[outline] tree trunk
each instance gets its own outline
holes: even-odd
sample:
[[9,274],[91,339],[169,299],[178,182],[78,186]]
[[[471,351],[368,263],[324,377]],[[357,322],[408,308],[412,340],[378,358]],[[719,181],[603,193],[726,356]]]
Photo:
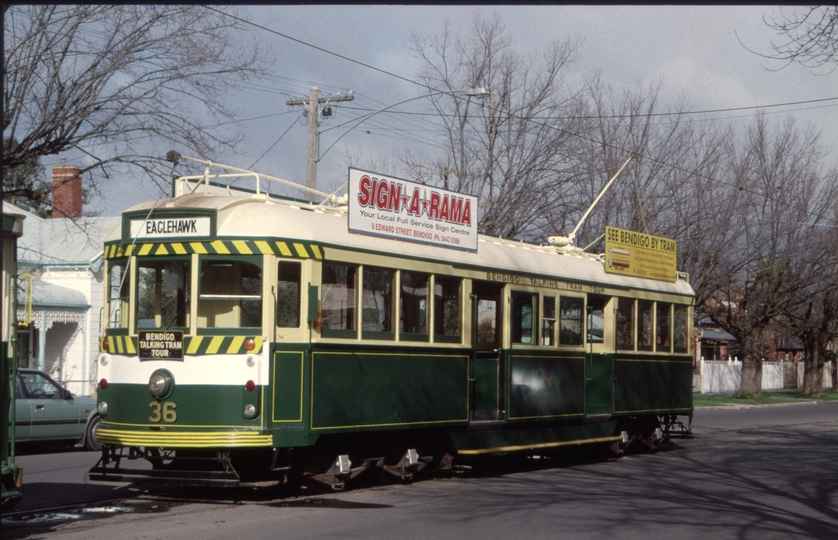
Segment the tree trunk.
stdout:
[[751,394],[754,398],[758,398],[761,394],[762,386],[762,348],[761,331],[757,330],[748,335],[745,335],[742,344],[741,351],[743,355],[740,387],[739,391]]
[[814,335],[803,338],[805,354],[804,363],[804,378],[802,390],[804,394],[812,396],[823,396],[823,377],[825,358],[824,354],[825,350],[825,344],[821,334]]
[[743,359],[740,387],[739,392],[746,392],[750,394],[755,398],[760,397],[762,388],[762,359],[755,356],[747,352]]

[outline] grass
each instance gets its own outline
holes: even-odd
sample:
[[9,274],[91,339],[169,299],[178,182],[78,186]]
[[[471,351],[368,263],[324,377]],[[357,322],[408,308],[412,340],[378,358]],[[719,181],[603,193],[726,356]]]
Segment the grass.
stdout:
[[834,391],[824,391],[823,396],[809,396],[804,394],[798,390],[792,391],[770,392],[762,392],[758,399],[749,396],[727,395],[718,395],[694,394],[693,399],[694,407],[720,406],[727,405],[763,405],[817,400],[822,401],[838,400],[838,392]]

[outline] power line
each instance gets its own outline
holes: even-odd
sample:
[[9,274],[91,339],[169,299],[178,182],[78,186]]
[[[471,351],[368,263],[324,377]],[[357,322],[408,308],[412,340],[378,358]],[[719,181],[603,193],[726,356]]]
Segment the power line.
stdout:
[[210,6],[204,5],[204,8],[246,24],[250,25],[273,34],[336,57],[398,79],[420,86],[424,88],[428,88],[428,86],[419,82],[354,59],[348,57],[290,36],[253,22],[230,14]]

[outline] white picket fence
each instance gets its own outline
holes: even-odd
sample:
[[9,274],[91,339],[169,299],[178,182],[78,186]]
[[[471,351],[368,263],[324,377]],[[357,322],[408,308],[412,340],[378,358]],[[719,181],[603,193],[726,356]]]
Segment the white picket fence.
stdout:
[[[724,361],[708,361],[702,358],[700,364],[700,375],[696,375],[694,379],[694,392],[707,393],[734,393],[740,390],[742,362],[734,358]],[[762,372],[762,391],[777,391],[788,387],[784,380],[784,362],[764,362]],[[824,388],[831,388],[832,384],[831,369],[831,364],[826,364],[824,371]],[[796,365],[798,372],[796,387],[802,387],[804,365],[801,361]]]

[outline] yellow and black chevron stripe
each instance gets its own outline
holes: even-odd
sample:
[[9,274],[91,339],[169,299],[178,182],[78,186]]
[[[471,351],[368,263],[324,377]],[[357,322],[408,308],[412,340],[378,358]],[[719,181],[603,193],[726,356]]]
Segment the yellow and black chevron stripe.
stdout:
[[[247,351],[244,344],[248,336],[185,336],[184,341],[184,354],[196,356],[214,354],[260,354],[264,339],[260,336],[253,337],[256,347],[251,351]],[[125,336],[107,336],[110,350],[106,351],[100,340],[100,352],[107,352],[114,354],[138,355],[137,337]]]
[[[244,344],[247,338],[244,336],[195,336],[185,338],[185,347],[184,354],[189,355],[230,354],[244,354],[249,352],[245,350]],[[259,336],[253,337],[255,344],[255,348],[248,353],[255,354],[260,353],[263,343],[263,338]]]
[[216,240],[211,242],[183,242],[149,243],[122,245],[118,242],[109,243],[104,250],[104,257],[108,259],[119,258],[134,255],[144,257],[197,254],[226,255],[252,255],[271,254],[286,257],[323,259],[322,248],[318,245],[305,242],[297,242],[277,240]]
[[[107,352],[119,354],[135,355],[138,354],[137,339],[136,337],[124,336],[107,336],[106,338],[100,339],[100,352]],[[105,350],[103,341],[107,339],[109,345],[108,350]]]

